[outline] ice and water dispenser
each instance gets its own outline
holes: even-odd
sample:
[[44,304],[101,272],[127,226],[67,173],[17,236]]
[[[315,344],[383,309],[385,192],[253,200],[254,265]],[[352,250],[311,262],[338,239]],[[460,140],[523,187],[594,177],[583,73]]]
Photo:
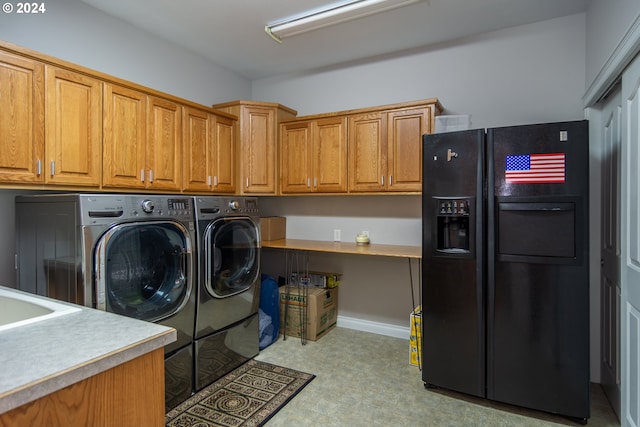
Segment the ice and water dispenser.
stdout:
[[471,212],[470,207],[472,206],[473,198],[436,198],[436,248],[437,252],[451,254],[469,254],[471,246],[471,233],[470,222]]

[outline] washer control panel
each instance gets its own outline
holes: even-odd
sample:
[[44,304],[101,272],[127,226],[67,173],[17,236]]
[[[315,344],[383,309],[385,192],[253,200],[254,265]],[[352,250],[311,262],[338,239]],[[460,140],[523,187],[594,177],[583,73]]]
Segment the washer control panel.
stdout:
[[191,212],[191,198],[175,198],[177,199],[170,198],[168,201],[168,213],[172,215],[189,215]]
[[80,197],[82,216],[82,223],[86,225],[109,224],[117,222],[141,219],[172,219],[189,222],[194,220],[193,201],[192,197],[173,197],[149,195],[127,195],[87,194]]

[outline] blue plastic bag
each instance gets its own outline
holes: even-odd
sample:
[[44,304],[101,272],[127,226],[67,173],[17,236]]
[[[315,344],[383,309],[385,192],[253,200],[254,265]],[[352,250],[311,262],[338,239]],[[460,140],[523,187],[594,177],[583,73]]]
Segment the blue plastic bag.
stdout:
[[261,285],[259,311],[259,349],[262,350],[277,340],[279,333],[280,314],[279,313],[279,294],[277,282],[274,278],[265,274],[261,274]]

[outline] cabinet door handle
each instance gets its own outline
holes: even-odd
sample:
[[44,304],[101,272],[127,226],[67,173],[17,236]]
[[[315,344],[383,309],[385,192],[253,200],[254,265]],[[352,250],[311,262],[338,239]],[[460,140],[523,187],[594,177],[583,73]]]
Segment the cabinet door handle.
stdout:
[[39,158],[36,163],[36,172],[37,176],[40,176],[42,173],[42,162]]
[[317,178],[314,178],[314,188],[317,188]]
[[393,179],[392,175],[390,175],[389,180],[389,186],[392,186],[393,184]]
[[218,186],[218,177],[216,176],[214,176],[213,180],[213,184],[214,186]]
[[310,187],[311,186],[310,182],[310,178],[307,178],[307,187]]
[[381,186],[384,186],[384,176],[381,176]]
[[153,177],[153,171],[151,168],[149,171],[149,183],[153,183],[154,178]]
[[145,180],[145,173],[144,169],[141,169],[140,174],[140,178],[141,182],[144,182]]
[[53,177],[55,174],[55,161],[51,161],[50,164],[50,175]]
[[250,187],[249,186],[249,180],[247,176],[246,181],[246,188]]
[[207,181],[207,185],[210,186],[212,185],[212,177],[210,176],[208,176]]

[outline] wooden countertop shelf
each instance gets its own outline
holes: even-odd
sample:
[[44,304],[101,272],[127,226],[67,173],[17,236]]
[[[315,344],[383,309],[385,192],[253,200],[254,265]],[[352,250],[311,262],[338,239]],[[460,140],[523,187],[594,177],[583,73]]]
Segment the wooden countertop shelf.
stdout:
[[281,240],[262,241],[262,248],[270,248],[309,251],[351,254],[377,256],[398,257],[414,259],[421,259],[423,249],[419,246],[371,244],[361,245],[350,242],[338,242],[309,240],[289,239],[279,239]]

